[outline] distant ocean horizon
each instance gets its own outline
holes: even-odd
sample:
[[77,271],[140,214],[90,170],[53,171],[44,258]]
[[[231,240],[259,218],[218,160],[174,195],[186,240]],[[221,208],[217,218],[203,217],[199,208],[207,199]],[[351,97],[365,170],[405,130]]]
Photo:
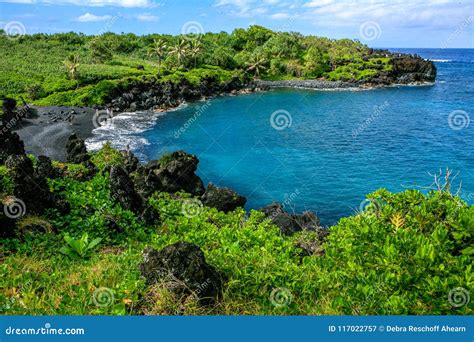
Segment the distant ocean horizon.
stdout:
[[89,146],[96,149],[108,139],[115,147],[124,148],[127,144],[144,160],[157,159],[166,152],[183,150],[197,155],[200,161],[198,175],[205,181],[232,188],[248,199],[246,209],[257,209],[276,201],[284,203],[288,211],[312,210],[317,213],[324,225],[333,225],[342,217],[353,214],[363,208],[365,195],[383,187],[395,192],[411,188],[427,191],[432,185],[434,174],[449,167],[457,175],[456,184],[462,183],[460,194],[465,201],[474,204],[474,156],[472,152],[474,135],[474,49],[386,48],[394,52],[417,54],[436,63],[438,75],[434,85],[392,87],[361,91],[326,91],[295,89],[281,89],[238,96],[225,96],[188,104],[172,112],[154,115],[150,121],[150,113],[126,114],[118,118],[115,129],[99,128],[88,142]]

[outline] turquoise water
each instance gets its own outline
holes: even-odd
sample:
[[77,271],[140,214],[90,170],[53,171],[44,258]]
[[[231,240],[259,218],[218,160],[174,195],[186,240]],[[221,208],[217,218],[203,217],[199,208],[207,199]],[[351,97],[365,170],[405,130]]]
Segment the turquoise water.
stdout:
[[[316,212],[324,225],[334,224],[340,218],[354,213],[359,207],[365,195],[381,187],[400,192],[406,188],[427,188],[433,183],[432,174],[448,167],[458,174],[457,179],[462,181],[462,195],[468,202],[474,202],[474,121],[474,75],[474,50],[416,50],[423,57],[444,61],[437,62],[438,76],[436,84],[432,86],[387,88],[367,91],[324,91],[283,89],[249,95],[220,97],[207,102],[198,102],[157,118],[150,129],[137,134],[142,142],[133,147],[144,159],[154,159],[166,152],[181,149],[197,155],[200,160],[198,173],[205,181],[232,188],[248,198],[247,209],[263,207],[273,201],[285,202],[288,210],[300,211],[308,209]],[[276,111],[279,119],[272,123],[271,116]]]

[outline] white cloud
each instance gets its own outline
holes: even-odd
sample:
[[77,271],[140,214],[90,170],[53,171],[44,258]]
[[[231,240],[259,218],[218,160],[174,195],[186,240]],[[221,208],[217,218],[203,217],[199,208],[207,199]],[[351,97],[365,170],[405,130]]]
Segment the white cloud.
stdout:
[[279,12],[281,13],[276,13],[271,15],[270,17],[273,19],[287,19],[291,16],[287,13]]
[[335,1],[333,0],[313,0],[304,4],[303,7],[319,7],[331,4]]
[[100,16],[94,15],[90,13],[87,13],[83,15],[78,17],[76,20],[80,22],[95,22],[106,21],[112,19],[112,16],[108,15]]
[[144,13],[136,16],[136,18],[140,21],[150,22],[154,22],[159,20],[159,17],[151,14],[149,13]]
[[133,8],[134,7],[150,7],[154,5],[153,0],[0,0],[0,2],[16,3],[31,4],[40,4],[40,3],[56,5],[68,5],[88,6],[95,7],[112,6]]
[[[225,7],[230,15],[241,17],[246,17],[267,16],[271,17],[273,16],[268,14],[270,10],[274,9],[276,7],[281,9],[292,5],[292,2],[283,2],[280,0],[217,0],[213,6],[220,7]],[[277,16],[276,20],[277,19],[282,19]]]
[[303,4],[302,13],[302,18],[317,23],[318,26],[333,27],[337,27],[355,25],[368,21],[374,21],[386,27],[397,28],[423,27],[436,28],[446,28],[455,27],[466,15],[474,10],[473,3],[466,0],[437,0],[415,1],[391,0],[371,0],[349,1],[319,0],[311,0]]
[[231,16],[252,18],[257,17],[279,20],[297,17],[320,27],[329,27],[333,28],[350,26],[357,27],[362,23],[368,21],[374,21],[386,27],[401,28],[419,27],[442,28],[454,28],[467,17],[469,13],[474,13],[474,0],[422,0],[418,1],[394,0],[260,0],[215,0],[214,6],[221,7]]

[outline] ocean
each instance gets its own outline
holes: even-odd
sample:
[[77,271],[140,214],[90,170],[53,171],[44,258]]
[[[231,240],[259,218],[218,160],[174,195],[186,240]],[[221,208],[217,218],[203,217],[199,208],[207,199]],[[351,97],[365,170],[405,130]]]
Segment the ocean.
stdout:
[[289,212],[315,211],[324,225],[333,225],[342,217],[356,213],[364,204],[365,195],[383,187],[396,193],[412,187],[427,192],[433,187],[434,175],[449,168],[455,177],[454,186],[465,201],[474,204],[474,49],[389,49],[393,51],[417,54],[435,62],[438,72],[435,84],[420,86],[400,86],[366,90],[349,90],[327,91],[296,89],[278,89],[266,92],[235,96],[225,96],[188,104],[170,112],[158,114],[142,113],[124,114],[114,119],[114,126],[97,129],[87,143],[94,150],[109,139],[115,147],[123,148],[128,144],[143,161],[157,159],[164,153],[181,149],[197,155],[200,160],[198,174],[204,181],[231,188],[247,198],[246,209],[256,209],[276,201],[284,203]]

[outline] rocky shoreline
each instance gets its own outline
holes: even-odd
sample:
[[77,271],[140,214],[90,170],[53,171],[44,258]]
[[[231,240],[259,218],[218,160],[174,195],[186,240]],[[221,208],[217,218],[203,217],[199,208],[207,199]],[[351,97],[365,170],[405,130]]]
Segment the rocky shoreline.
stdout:
[[[24,118],[14,129],[25,143],[25,151],[34,155],[45,155],[55,160],[62,161],[66,160],[66,152],[65,147],[68,137],[75,132],[80,138],[85,140],[93,136],[93,130],[101,126],[95,116],[96,110],[100,109],[102,114],[105,108],[112,108],[114,113],[132,113],[136,111],[165,112],[178,108],[183,103],[209,99],[218,96],[235,96],[273,90],[277,88],[312,89],[324,91],[349,90],[362,90],[382,87],[397,86],[396,84],[390,85],[336,81],[316,80],[281,80],[277,81],[259,80],[253,80],[248,85],[224,92],[220,91],[213,95],[209,94],[201,96],[196,95],[179,97],[165,103],[155,102],[151,108],[144,108],[145,103],[140,102],[140,94],[137,90],[122,95],[113,100],[105,107],[94,107],[47,106],[43,107],[34,106],[28,107],[34,115]],[[419,86],[433,84],[425,82],[418,82],[409,84],[398,84],[402,86],[414,85]],[[70,116],[74,114],[74,121],[69,121]]]
[[413,86],[432,85],[434,82],[424,82],[402,83],[385,85],[387,84],[375,84],[363,82],[328,81],[324,80],[256,80],[255,83],[257,87],[270,89],[273,88],[286,88],[305,89],[328,90],[326,91],[335,90],[361,90],[385,87],[406,86]]
[[138,80],[119,86],[112,91],[105,106],[87,107],[66,107],[62,106],[40,107],[29,107],[31,115],[22,119],[14,128],[25,142],[25,148],[27,152],[37,155],[44,155],[60,161],[65,159],[65,147],[68,136],[75,131],[81,139],[86,139],[92,136],[92,130],[101,126],[104,116],[101,112],[101,118],[96,117],[98,109],[103,110],[108,109],[110,113],[145,111],[164,112],[177,107],[183,103],[196,101],[223,95],[236,95],[269,90],[275,88],[304,88],[322,90],[355,90],[404,85],[423,85],[432,84],[436,77],[436,68],[432,62],[415,55],[391,54],[387,51],[386,55],[391,56],[392,70],[388,72],[382,72],[367,80],[331,81],[318,79],[310,80],[258,80],[245,77],[235,77],[223,82],[214,77],[203,78],[199,84],[193,84],[185,78],[175,81],[165,81],[155,78]]

